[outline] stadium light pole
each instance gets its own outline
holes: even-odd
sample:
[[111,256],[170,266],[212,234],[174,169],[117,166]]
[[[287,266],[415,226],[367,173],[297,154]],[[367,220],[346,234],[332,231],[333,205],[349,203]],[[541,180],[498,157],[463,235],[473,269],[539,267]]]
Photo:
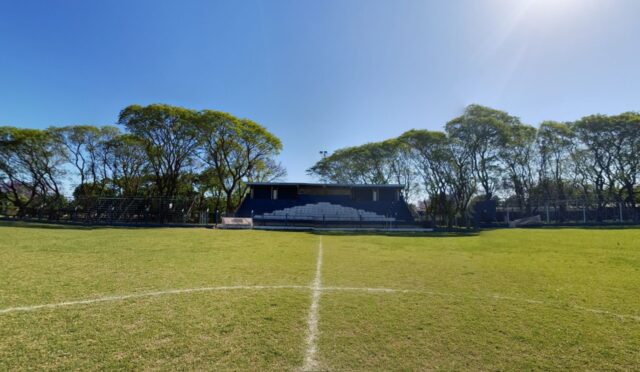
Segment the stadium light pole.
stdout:
[[[328,151],[324,150],[320,150],[319,153],[322,157],[323,160],[327,157],[328,153]],[[324,183],[326,183],[326,180],[322,179],[320,180]]]

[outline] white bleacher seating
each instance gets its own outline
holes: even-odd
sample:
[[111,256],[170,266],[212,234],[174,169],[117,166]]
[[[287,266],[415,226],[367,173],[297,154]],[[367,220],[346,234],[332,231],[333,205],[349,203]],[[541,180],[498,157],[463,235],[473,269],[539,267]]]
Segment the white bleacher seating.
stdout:
[[320,202],[313,204],[308,204],[277,210],[272,212],[254,216],[254,219],[273,220],[293,220],[302,221],[306,220],[313,221],[364,221],[387,222],[394,222],[396,219],[392,217],[387,217],[371,212],[326,202]]

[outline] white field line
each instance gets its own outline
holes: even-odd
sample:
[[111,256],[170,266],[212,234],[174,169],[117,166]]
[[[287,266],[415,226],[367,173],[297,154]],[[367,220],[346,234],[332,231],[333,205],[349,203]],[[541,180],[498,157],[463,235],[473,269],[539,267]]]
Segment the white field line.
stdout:
[[319,302],[320,300],[322,288],[321,287],[321,275],[323,252],[322,236],[320,237],[317,260],[315,277],[311,285],[312,292],[311,299],[311,304],[308,316],[308,326],[306,343],[307,347],[304,360],[303,371],[312,371],[318,369],[318,362],[316,357],[317,351],[318,323]]
[[46,304],[27,306],[5,308],[0,310],[0,314],[16,312],[25,312],[43,309],[50,309],[70,306],[91,304],[105,302],[121,301],[131,299],[150,297],[156,297],[168,295],[182,294],[198,292],[225,291],[238,290],[257,290],[280,289],[309,289],[309,286],[285,285],[276,285],[272,286],[264,285],[257,285],[255,286],[231,286],[205,287],[181,289],[176,289],[160,291],[148,292],[116,296],[107,296],[90,299]]
[[640,316],[631,315],[625,314],[619,314],[611,312],[606,310],[594,309],[584,307],[576,305],[573,305],[573,308],[578,309],[589,312],[599,314],[608,315],[621,319],[632,319],[638,321],[640,321]]
[[[376,293],[408,293],[425,294],[437,296],[480,299],[480,300],[491,299],[504,300],[518,302],[523,302],[540,305],[548,307],[554,307],[563,306],[560,304],[553,304],[538,300],[514,297],[498,295],[467,295],[433,291],[414,289],[399,289],[379,287],[323,287],[322,291],[350,291]],[[623,320],[628,319],[640,321],[640,316],[627,314],[621,314],[605,310],[589,308],[577,305],[568,305],[574,309],[602,315],[608,315]]]
[[[315,286],[315,279],[311,286],[293,285],[269,285],[205,287],[167,290],[163,291],[147,292],[116,296],[108,296],[89,299],[46,304],[5,308],[0,310],[0,315],[15,312],[26,312],[44,309],[50,309],[80,305],[87,305],[96,303],[122,301],[130,299],[201,292],[244,290],[266,290],[289,289],[313,290],[312,299],[317,297],[315,312],[315,331],[317,335],[317,308],[321,291],[350,291],[376,293],[412,293],[451,297],[482,299],[492,299],[522,302],[550,307],[559,307],[563,304],[553,304],[537,300],[498,295],[497,294],[484,296],[474,295],[463,295],[451,293],[414,289],[399,289],[379,287],[327,287]],[[568,304],[571,308],[587,312],[614,317],[622,320],[629,319],[640,322],[640,315],[620,314],[606,310],[589,308],[577,305]],[[321,260],[321,252],[318,256]],[[322,265],[320,260],[318,266]]]
[[445,295],[447,294],[437,292],[433,292],[421,290],[403,289],[399,289],[380,287],[322,287],[322,291],[354,291],[358,292],[391,293],[421,293],[439,295]]

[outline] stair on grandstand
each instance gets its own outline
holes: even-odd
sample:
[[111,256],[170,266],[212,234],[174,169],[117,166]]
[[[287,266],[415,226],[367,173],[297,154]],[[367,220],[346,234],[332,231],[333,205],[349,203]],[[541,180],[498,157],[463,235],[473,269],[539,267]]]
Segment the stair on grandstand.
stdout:
[[254,216],[254,219],[261,220],[279,220],[312,221],[361,221],[384,222],[392,222],[397,220],[395,218],[383,216],[373,212],[363,210],[325,202],[320,202],[313,204],[307,204],[283,209]]

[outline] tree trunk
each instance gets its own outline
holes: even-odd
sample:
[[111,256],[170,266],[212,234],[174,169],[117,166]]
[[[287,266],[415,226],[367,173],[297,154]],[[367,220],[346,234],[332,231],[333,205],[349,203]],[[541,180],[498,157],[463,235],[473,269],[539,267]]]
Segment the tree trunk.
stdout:
[[233,214],[235,212],[233,206],[233,194],[230,190],[229,192],[225,192],[226,196],[226,211],[227,215]]

